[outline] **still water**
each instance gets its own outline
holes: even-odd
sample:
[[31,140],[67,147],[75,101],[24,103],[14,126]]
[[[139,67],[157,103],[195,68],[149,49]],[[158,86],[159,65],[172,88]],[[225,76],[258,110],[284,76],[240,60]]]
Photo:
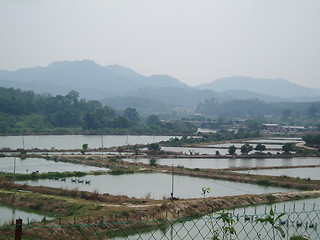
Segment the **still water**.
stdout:
[[290,142],[294,143],[305,142],[300,138],[270,138],[266,139],[262,139],[254,140],[245,141],[245,142],[262,143],[282,143],[280,144],[288,143],[292,143]]
[[15,208],[11,206],[0,205],[0,226],[4,225],[5,224],[11,224],[12,221],[14,221],[19,218],[23,219],[23,223],[32,222],[37,222],[42,221],[45,216],[47,220],[51,219],[51,218],[40,214],[31,212],[24,210]]
[[[219,169],[239,167],[243,168],[262,167],[285,166],[299,166],[316,165],[320,165],[320,160],[319,156],[314,158],[295,158],[281,159],[283,158],[277,159],[243,159],[211,158],[213,159],[207,158],[179,158],[157,159],[156,163],[160,165],[175,166],[182,166],[186,168],[204,168]],[[123,159],[124,161],[133,162],[141,162],[149,165],[149,159],[141,158],[135,159]]]
[[51,160],[47,160],[43,158],[30,158],[22,159],[18,158],[14,159],[13,157],[6,157],[4,158],[0,158],[0,172],[4,172],[13,173],[15,168],[15,173],[24,174],[30,173],[34,172],[39,171],[39,173],[54,172],[63,172],[84,171],[82,172],[91,171],[105,171],[109,169],[105,168],[101,168],[92,166],[70,163],[60,162],[56,162]]
[[0,136],[0,149],[3,148],[17,149],[21,148],[28,149],[36,149],[34,148],[43,149],[82,149],[82,144],[87,143],[90,149],[95,149],[103,147],[110,147],[128,145],[141,144],[145,144],[169,140],[173,136],[150,136],[120,135],[56,135],[29,135],[25,136]]
[[[221,144],[216,144],[206,145],[206,146],[214,148],[228,148],[233,145],[239,150],[240,150],[241,146],[242,146],[246,143],[219,143]],[[268,149],[275,149],[281,152],[282,147],[284,144],[285,143],[281,144],[262,144],[266,146],[266,151],[264,152],[269,152],[270,150]],[[253,149],[255,148],[257,144],[248,143],[253,147]]]
[[[144,174],[138,174],[114,175],[97,175],[99,176],[90,175],[76,179],[79,180],[90,181],[90,184],[81,183],[71,181],[74,178],[68,178],[64,181],[45,179],[34,181],[19,181],[18,184],[26,184],[34,186],[42,186],[67,189],[77,189],[83,191],[97,191],[100,193],[107,193],[113,195],[126,195],[130,197],[143,198],[149,195],[154,199],[161,199],[165,197],[170,197],[172,184],[172,176],[169,174],[156,173]],[[293,191],[292,189],[264,186],[226,181],[175,175],[174,178],[174,196],[181,198],[198,198],[202,197],[201,192],[202,187],[209,187],[212,191],[206,196],[226,196],[248,194],[253,194],[279,192],[286,192]]]
[[[208,148],[202,147],[203,148],[187,147],[161,147],[161,150],[172,152],[187,154],[198,155],[216,155],[216,151],[219,151],[220,156],[221,155],[225,155],[229,154],[227,148],[212,148],[206,147]],[[283,151],[279,149],[280,150],[269,150],[263,151],[263,153],[267,153],[269,152],[273,154],[277,154],[277,152],[282,153]],[[241,154],[240,147],[236,149],[236,154]],[[249,153],[252,154],[256,152],[256,151],[253,150],[253,151]]]
[[[288,239],[294,235],[303,235],[308,236],[308,239],[317,240],[320,238],[319,228],[320,197],[313,199],[309,199],[292,201],[284,203],[278,203],[271,205],[266,205],[254,206],[243,208],[239,208],[229,211],[235,222],[234,226],[236,234],[231,239],[272,239],[272,231],[269,224],[266,224],[255,222],[255,219],[259,218],[263,218],[269,213],[271,206],[273,209],[277,216],[282,213],[287,213],[280,219],[285,223],[282,225],[277,222],[275,224],[281,226],[286,235],[284,239]],[[135,234],[124,238],[119,236],[115,239],[169,239],[173,240],[184,239],[212,239],[214,229],[219,231],[222,240],[222,235],[221,229],[224,225],[223,222],[216,219],[218,215],[214,214],[197,219],[169,224],[166,228],[151,231],[147,233]],[[309,224],[313,224],[317,227],[310,228]],[[301,223],[302,227],[297,227],[297,223]],[[276,239],[282,239],[279,235]],[[224,239],[229,239],[226,236]]]
[[236,171],[240,173],[245,173],[259,175],[279,176],[297,177],[306,179],[309,178],[313,180],[320,180],[320,167],[317,167],[313,168],[293,168],[273,169],[266,169],[256,170]]

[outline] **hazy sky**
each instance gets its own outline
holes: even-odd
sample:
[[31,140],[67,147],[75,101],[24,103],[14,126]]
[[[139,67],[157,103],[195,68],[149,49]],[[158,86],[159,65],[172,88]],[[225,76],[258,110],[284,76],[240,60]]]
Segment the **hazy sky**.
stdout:
[[315,0],[0,0],[0,69],[14,70],[22,67],[45,66],[55,61],[90,59],[101,65],[121,64],[145,75],[160,74],[168,74],[191,85],[210,82],[220,77],[239,75],[263,78],[282,78],[309,87],[320,88],[320,0]]

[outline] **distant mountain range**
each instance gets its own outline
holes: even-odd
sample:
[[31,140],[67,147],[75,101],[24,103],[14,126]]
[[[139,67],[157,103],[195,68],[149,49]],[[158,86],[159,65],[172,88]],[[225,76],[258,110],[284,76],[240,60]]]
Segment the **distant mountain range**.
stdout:
[[146,109],[146,105],[141,102],[145,101],[159,110],[162,102],[163,104],[163,110],[176,106],[195,107],[206,99],[215,99],[216,102],[225,102],[240,99],[258,99],[268,102],[299,101],[320,101],[320,94],[319,90],[310,89],[290,82],[283,79],[256,79],[248,77],[230,77],[218,79],[210,83],[204,84],[194,87],[189,86],[175,78],[167,75],[162,75],[144,76],[128,68],[119,65],[101,66],[92,61],[84,60],[86,61],[65,61],[53,63],[46,67],[37,67],[20,69],[15,71],[0,70],[0,86],[19,88],[23,90],[32,90],[37,93],[49,93],[53,95],[59,94],[64,95],[71,90],[79,91],[81,97],[100,100],[107,105],[134,107],[141,110]]
[[293,100],[295,98],[297,99],[307,97],[320,97],[320,91],[302,86],[297,84],[292,83],[284,79],[258,79],[249,77],[237,76],[227,77],[218,79],[210,83],[207,83],[196,86],[196,88],[201,89],[210,89],[219,92],[234,90],[240,90],[268,96],[276,97],[285,99],[289,99]]
[[67,61],[53,63],[46,67],[25,68],[14,71],[10,71],[0,70],[0,82],[1,86],[9,87],[10,86],[25,89],[32,89],[38,92],[46,92],[54,94],[63,94],[71,90],[79,91],[84,96],[96,99],[103,98],[110,95],[115,96],[119,94],[144,88],[174,87],[183,88],[190,88],[189,86],[172,77],[165,75],[155,75],[147,77],[137,73],[128,68],[117,65],[112,65],[103,67],[91,61],[86,60],[84,61],[75,61],[71,62]]

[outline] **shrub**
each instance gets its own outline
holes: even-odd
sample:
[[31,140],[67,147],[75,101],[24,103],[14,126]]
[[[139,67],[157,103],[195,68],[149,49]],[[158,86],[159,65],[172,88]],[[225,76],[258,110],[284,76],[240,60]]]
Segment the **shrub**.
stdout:
[[149,165],[152,166],[156,166],[157,164],[156,165],[156,160],[152,158],[152,159],[149,160]]
[[256,183],[260,185],[269,186],[270,185],[270,181],[266,179],[261,179],[263,180],[260,180]]

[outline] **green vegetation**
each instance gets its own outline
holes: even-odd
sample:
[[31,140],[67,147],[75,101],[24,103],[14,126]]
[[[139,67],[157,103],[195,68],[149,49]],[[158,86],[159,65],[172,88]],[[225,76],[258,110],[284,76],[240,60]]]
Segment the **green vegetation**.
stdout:
[[228,150],[228,154],[231,155],[235,155],[236,151],[237,148],[233,145],[231,145]]
[[[313,119],[319,119],[320,107],[320,102],[289,102],[267,103],[261,100],[255,99],[235,100],[219,103],[213,98],[208,100],[203,103],[198,104],[197,108],[197,112],[204,115],[217,117],[224,118],[247,118],[248,116],[252,119],[264,118],[264,116],[272,116],[273,121],[284,122],[293,125],[301,121],[302,122],[307,119],[309,119],[311,123]],[[320,122],[314,121],[316,127]]]
[[209,194],[211,191],[212,190],[208,187],[202,187],[201,191],[202,189],[201,196],[202,194],[205,200],[206,198],[206,194]]
[[257,219],[255,220],[256,222],[269,223],[271,226],[273,235],[273,239],[276,239],[276,235],[275,230],[279,232],[282,238],[286,237],[285,236],[285,233],[283,229],[278,225],[277,224],[278,220],[283,216],[286,214],[284,213],[282,213],[277,216],[275,214],[272,208],[270,208],[270,210],[269,215],[268,215],[264,218]]
[[148,145],[148,150],[149,150],[151,154],[156,154],[160,152],[161,148],[158,143],[152,143]]
[[257,151],[260,151],[261,152],[266,150],[266,146],[260,143],[258,144],[257,145],[254,149]]
[[282,147],[282,151],[283,149],[284,153],[288,154],[292,151],[295,151],[296,150],[295,145],[294,143],[285,143]]
[[241,153],[243,154],[247,154],[254,149],[253,148],[251,145],[250,145],[246,143],[247,144],[242,145],[240,149]]
[[[231,213],[226,212],[222,211],[215,214],[218,215],[217,220],[219,221],[221,220],[223,224],[221,228],[221,230],[213,230],[213,235],[211,239],[215,240],[219,240],[220,239],[220,235],[222,232],[222,239],[228,239],[233,240],[232,235],[234,235],[236,234],[236,230],[234,227],[235,221],[232,217]],[[211,218],[211,223],[213,227],[213,224],[212,220]]]
[[302,137],[302,140],[305,141],[306,145],[316,148],[319,148],[320,146],[320,134],[316,134],[312,135],[306,135]]
[[23,91],[10,88],[0,88],[0,133],[54,133],[58,134],[87,133],[97,134],[106,133],[117,133],[121,134],[136,133],[159,133],[163,134],[176,133],[194,133],[196,129],[192,124],[179,121],[160,121],[158,116],[152,115],[145,120],[141,119],[138,112],[133,108],[126,108],[123,112],[119,112],[107,106],[103,106],[99,101],[80,99],[79,94],[75,91],[71,91],[64,96],[60,95],[54,96],[44,94],[40,95],[30,91]]
[[23,174],[16,174],[10,173],[4,174],[0,174],[0,178],[2,179],[11,180],[16,180],[18,181],[27,180],[44,179],[57,178],[76,177],[81,177],[89,174],[84,172],[74,171],[76,172],[53,172],[45,173],[37,174],[39,173]]
[[111,175],[118,175],[127,174],[131,174],[135,173],[135,171],[131,169],[116,169],[112,170],[108,173]]
[[157,164],[156,163],[156,159],[153,159],[153,158],[149,160],[149,165],[152,166],[156,166]]
[[257,184],[259,185],[270,186],[271,184],[269,180],[265,179],[262,179],[258,181]]
[[307,240],[309,239],[305,236],[299,235],[293,235],[295,236],[291,236],[290,239],[291,240]]
[[81,152],[83,155],[87,152],[88,148],[88,144],[83,144],[82,147]]
[[237,131],[231,131],[221,130],[216,133],[207,133],[200,135],[196,137],[191,137],[183,136],[181,139],[177,138],[172,138],[169,140],[163,143],[164,144],[170,146],[179,146],[189,144],[198,144],[212,142],[224,141],[238,139],[251,138],[260,137],[260,132],[258,131],[251,131],[247,129],[242,128]]

